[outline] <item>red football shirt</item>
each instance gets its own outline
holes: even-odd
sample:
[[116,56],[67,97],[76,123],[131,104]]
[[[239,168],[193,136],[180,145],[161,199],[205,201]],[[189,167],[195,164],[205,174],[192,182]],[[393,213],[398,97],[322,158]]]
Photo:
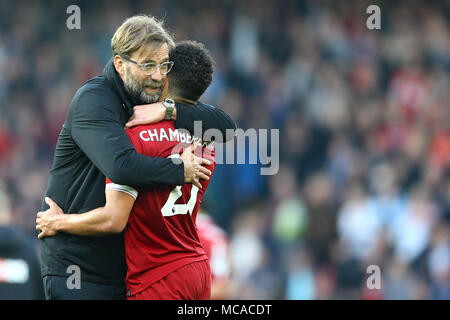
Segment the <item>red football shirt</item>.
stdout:
[[[210,181],[200,180],[202,190],[191,184],[186,184],[182,186],[168,185],[160,185],[156,187],[143,189],[115,184],[107,179],[106,190],[117,190],[128,193],[134,196],[136,200],[125,229],[125,250],[127,265],[126,285],[131,295],[138,293],[177,269],[189,263],[208,259],[200,242],[196,225],[196,218],[202,197]],[[175,129],[173,121],[164,121],[154,124],[138,126],[125,131],[138,152],[145,155],[155,157],[179,157],[182,151],[179,146],[187,147],[191,143],[192,137]],[[214,150],[211,146],[202,146],[195,149],[195,154],[209,160],[213,163],[206,167],[213,172],[215,167]]]

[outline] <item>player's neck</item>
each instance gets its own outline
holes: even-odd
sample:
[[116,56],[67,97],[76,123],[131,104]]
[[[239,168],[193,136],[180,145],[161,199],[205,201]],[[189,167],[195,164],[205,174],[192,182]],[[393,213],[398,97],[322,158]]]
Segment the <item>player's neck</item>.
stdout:
[[196,101],[188,99],[182,97],[174,96],[173,99],[174,101],[179,103],[190,104],[195,105],[196,103]]

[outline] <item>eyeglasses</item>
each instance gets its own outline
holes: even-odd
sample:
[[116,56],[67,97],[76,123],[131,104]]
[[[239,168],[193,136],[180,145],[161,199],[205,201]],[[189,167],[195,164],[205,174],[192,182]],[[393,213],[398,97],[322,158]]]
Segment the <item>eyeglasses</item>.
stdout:
[[124,59],[135,64],[141,69],[144,74],[149,76],[156,72],[157,68],[159,67],[161,74],[165,74],[169,73],[175,62],[171,61],[164,62],[160,64],[152,63],[140,63],[124,57],[121,57]]

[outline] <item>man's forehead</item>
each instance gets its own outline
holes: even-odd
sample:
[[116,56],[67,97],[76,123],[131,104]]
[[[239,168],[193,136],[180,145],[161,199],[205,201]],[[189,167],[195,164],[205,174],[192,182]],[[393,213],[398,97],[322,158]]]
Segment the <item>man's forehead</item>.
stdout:
[[136,52],[133,55],[136,60],[143,62],[148,62],[152,61],[154,62],[158,62],[158,63],[168,59],[169,56],[168,51],[168,47],[166,43],[161,44],[159,43],[152,43],[143,46]]

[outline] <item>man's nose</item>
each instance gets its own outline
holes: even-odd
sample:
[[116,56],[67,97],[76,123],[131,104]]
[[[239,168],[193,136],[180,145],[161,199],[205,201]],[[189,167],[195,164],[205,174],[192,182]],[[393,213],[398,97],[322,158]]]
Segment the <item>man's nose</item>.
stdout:
[[161,82],[163,77],[161,71],[160,73],[160,68],[156,68],[158,69],[151,75],[152,80],[160,82],[160,80]]

